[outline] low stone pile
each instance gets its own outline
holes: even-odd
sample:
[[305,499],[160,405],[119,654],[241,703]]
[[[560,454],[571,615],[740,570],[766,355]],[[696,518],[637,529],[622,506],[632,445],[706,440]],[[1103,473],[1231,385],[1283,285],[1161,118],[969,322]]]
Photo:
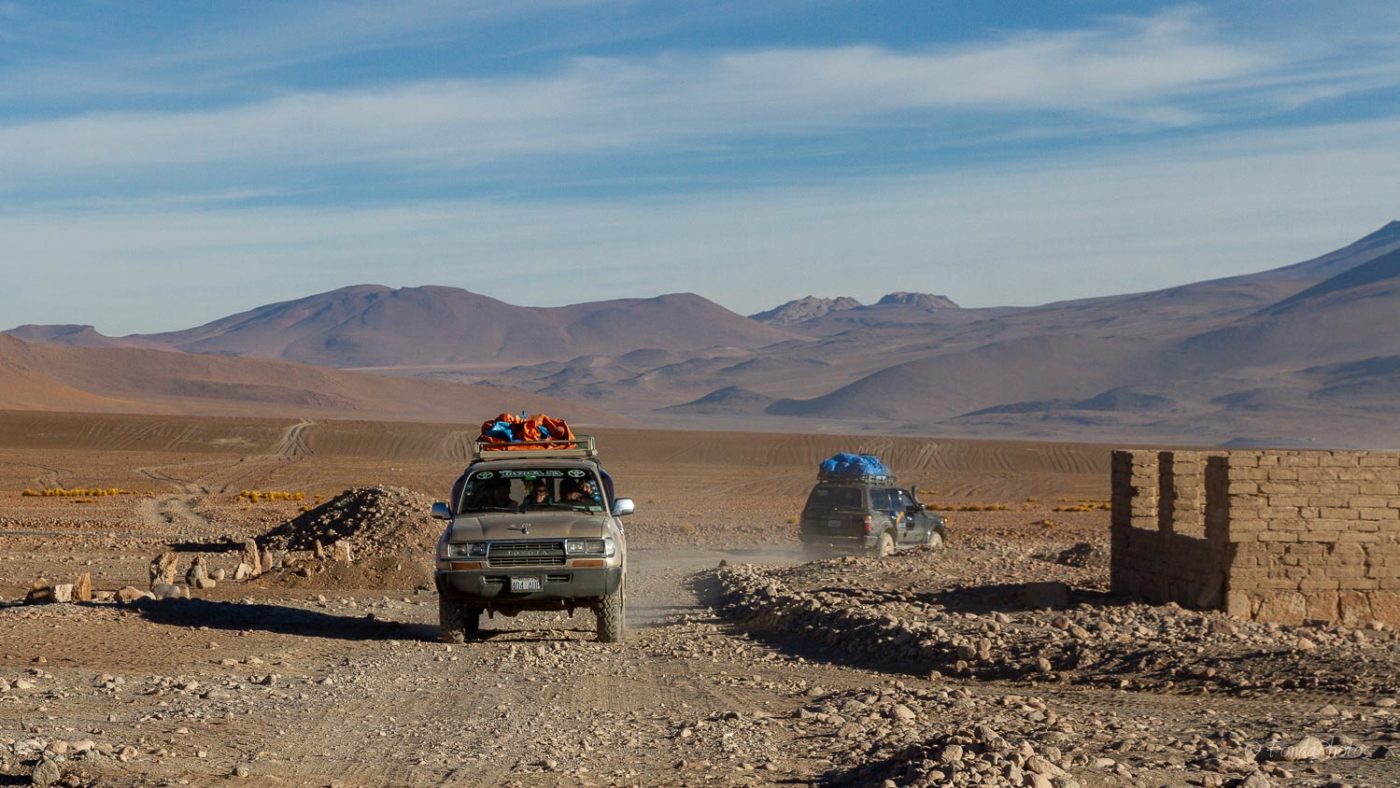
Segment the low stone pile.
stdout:
[[[1223,690],[1246,694],[1254,690],[1280,688],[1395,694],[1400,684],[1387,644],[1395,642],[1395,633],[1288,628],[1230,619],[1221,614],[1122,602],[1097,594],[1059,594],[1072,607],[1027,610],[1027,601],[1048,596],[1040,583],[1005,584],[985,590],[961,588],[903,591],[860,582],[864,571],[890,572],[888,562],[871,567],[879,559],[847,558],[781,569],[745,565],[721,567],[716,573],[722,612],[757,631],[780,635],[828,659],[918,675],[940,674],[989,679],[1022,679],[1104,685],[1122,689]],[[844,578],[841,586],[825,582],[834,573]],[[891,560],[916,562],[916,555]]]
[[430,518],[431,499],[403,488],[387,487],[364,487],[347,490],[334,498],[276,527],[257,539],[258,544],[266,549],[294,552],[311,552],[318,556],[349,562],[370,558],[413,554],[431,550],[443,528]]

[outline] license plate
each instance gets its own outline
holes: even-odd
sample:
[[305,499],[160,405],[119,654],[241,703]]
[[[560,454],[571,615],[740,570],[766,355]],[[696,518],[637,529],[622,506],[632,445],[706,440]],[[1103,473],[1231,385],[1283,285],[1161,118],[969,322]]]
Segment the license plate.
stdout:
[[542,590],[541,579],[538,577],[510,577],[510,590],[513,592],[536,592]]
[[843,520],[828,520],[826,525],[830,528],[840,528],[843,524]]

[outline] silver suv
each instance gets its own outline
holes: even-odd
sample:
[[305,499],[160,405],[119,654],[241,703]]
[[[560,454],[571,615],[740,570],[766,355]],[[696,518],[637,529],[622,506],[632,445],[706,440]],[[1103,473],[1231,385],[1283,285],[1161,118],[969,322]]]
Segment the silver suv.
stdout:
[[596,615],[598,640],[618,643],[624,636],[626,573],[626,540],[621,518],[635,511],[632,499],[614,497],[613,481],[598,461],[595,440],[590,436],[578,436],[569,448],[554,448],[559,442],[496,444],[475,442],[472,461],[454,485],[450,501],[433,503],[432,516],[449,522],[437,546],[435,582],[438,591],[441,639],[457,643],[478,632],[482,614],[513,616],[531,610],[574,612],[578,608],[590,608]]

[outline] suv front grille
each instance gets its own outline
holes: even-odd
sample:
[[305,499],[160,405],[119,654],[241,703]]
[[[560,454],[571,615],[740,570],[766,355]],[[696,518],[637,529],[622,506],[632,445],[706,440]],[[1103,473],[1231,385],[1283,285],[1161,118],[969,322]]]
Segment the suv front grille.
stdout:
[[491,567],[546,566],[563,566],[566,561],[563,543],[558,541],[545,542],[521,542],[491,543],[488,548],[488,562]]

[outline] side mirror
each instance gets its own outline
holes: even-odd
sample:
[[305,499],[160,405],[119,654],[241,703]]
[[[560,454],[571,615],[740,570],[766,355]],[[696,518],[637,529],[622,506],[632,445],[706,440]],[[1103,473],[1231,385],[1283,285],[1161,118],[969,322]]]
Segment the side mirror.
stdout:
[[450,520],[454,519],[450,510],[445,502],[438,501],[433,503],[431,509],[431,515],[434,519],[445,520]]
[[612,516],[619,517],[629,515],[634,513],[635,509],[635,505],[633,500],[629,498],[618,498],[613,501],[611,512]]

